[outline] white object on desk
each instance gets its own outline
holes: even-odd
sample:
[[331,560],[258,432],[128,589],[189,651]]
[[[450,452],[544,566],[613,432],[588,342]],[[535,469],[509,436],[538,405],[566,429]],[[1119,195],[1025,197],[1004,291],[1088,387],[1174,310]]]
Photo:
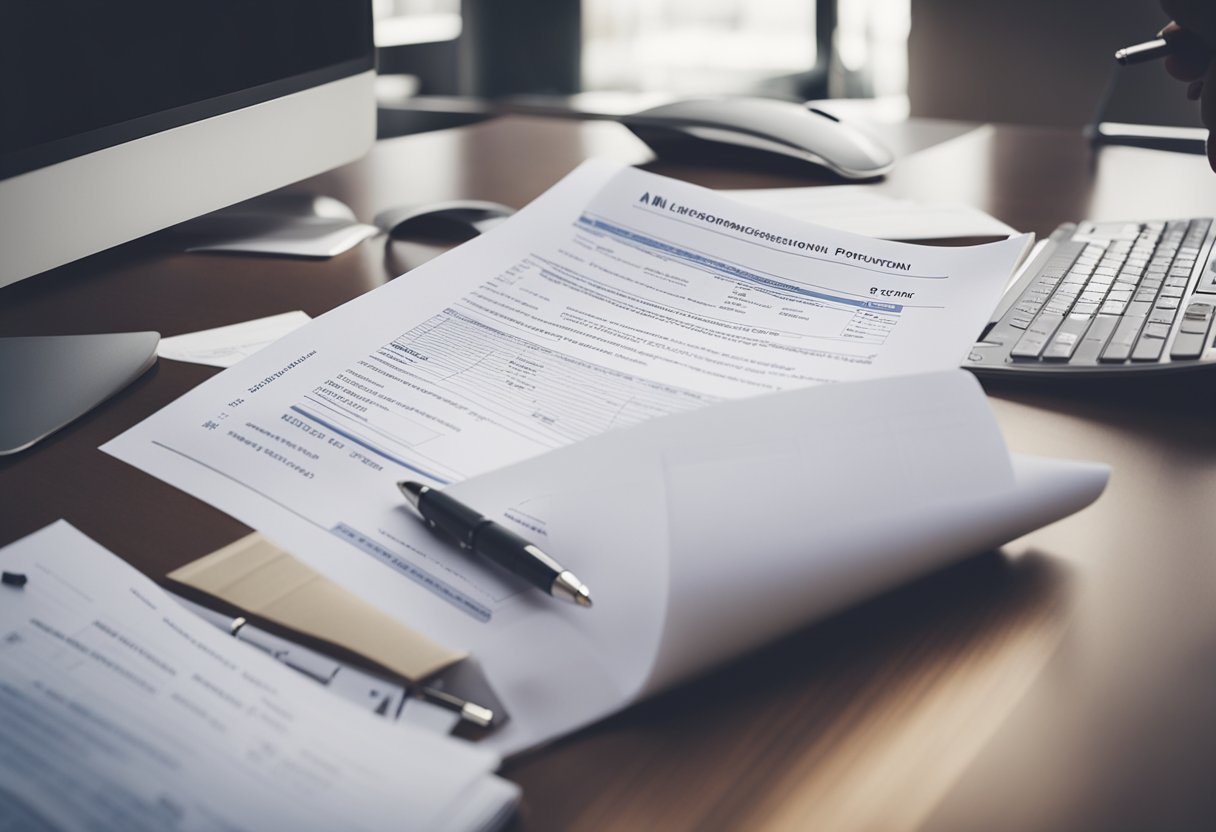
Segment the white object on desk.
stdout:
[[4,392],[6,405],[0,409],[0,455],[20,452],[71,422],[133,382],[155,363],[159,335],[156,331],[83,335],[0,337],[0,387]]
[[797,219],[876,238],[907,241],[961,238],[1007,237],[1017,234],[1016,230],[977,208],[960,203],[927,202],[895,198],[863,185],[734,190],[720,191],[725,196]]
[[229,227],[241,217],[235,215],[222,215],[223,224],[216,224],[213,230],[207,225],[212,216],[196,220],[190,231],[199,233],[203,238],[188,245],[185,251],[194,252],[241,253],[273,255],[317,259],[324,259],[336,256],[352,248],[359,243],[380,233],[375,226],[333,217],[300,216],[252,217],[249,221],[250,228],[246,231],[239,226]]
[[[503,224],[379,289],[344,305],[192,391],[104,448],[236,516],[315,568],[432,638],[493,659],[489,683],[510,685],[525,715],[499,690],[513,720],[490,740],[507,750],[526,748],[619,707],[634,694],[630,675],[620,677],[612,661],[646,661],[637,639],[661,635],[625,636],[649,619],[619,589],[606,608],[578,553],[554,555],[589,584],[597,598],[596,608],[558,611],[553,600],[433,537],[406,508],[393,483],[403,478],[454,482],[622,427],[769,392],[957,367],[1028,245],[1024,237],[966,249],[908,246],[814,226],[735,202],[711,191],[614,164],[589,162]],[[613,622],[622,632],[596,643],[623,645],[579,665],[577,693],[554,700],[522,693],[548,689],[555,656],[579,653],[596,622]],[[528,537],[540,533],[528,508],[519,507],[505,519]],[[643,535],[648,528],[636,518],[620,532]],[[730,442],[746,441],[764,418]]]
[[210,829],[477,829],[512,806],[518,790],[490,775],[498,763],[495,755],[462,742],[401,724],[393,725],[332,696],[260,652],[225,636],[178,605],[152,582],[62,520],[0,550],[0,569],[27,577],[24,586],[0,585],[0,732],[6,750],[0,763],[0,805],[13,828]]
[[225,368],[233,365],[310,321],[311,317],[302,311],[298,310],[248,321],[160,339],[156,354],[162,358]]
[[492,742],[507,752],[560,735],[835,611],[966,556],[982,553],[1080,509],[1100,496],[1109,475],[1106,466],[1010,457],[979,383],[963,370],[817,387],[732,402],[615,431],[451,486],[453,495],[506,522],[524,515],[542,531],[546,549],[575,567],[597,596],[593,611],[534,608],[478,654],[514,718]]

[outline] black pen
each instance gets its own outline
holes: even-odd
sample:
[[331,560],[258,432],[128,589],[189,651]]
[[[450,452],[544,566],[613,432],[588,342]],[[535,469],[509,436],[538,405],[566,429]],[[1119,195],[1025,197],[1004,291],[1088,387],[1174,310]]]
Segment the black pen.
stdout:
[[400,491],[430,526],[452,537],[462,548],[486,557],[550,595],[586,607],[592,606],[588,588],[572,573],[530,542],[441,491],[414,481],[402,481],[397,484]]

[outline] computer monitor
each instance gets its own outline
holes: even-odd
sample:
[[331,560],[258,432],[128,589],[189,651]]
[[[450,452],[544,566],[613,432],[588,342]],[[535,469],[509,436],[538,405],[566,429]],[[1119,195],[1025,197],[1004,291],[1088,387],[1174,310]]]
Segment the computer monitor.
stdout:
[[0,4],[0,217],[1,286],[340,165],[363,154],[375,137],[371,4],[348,0],[3,0]]
[[[367,151],[375,137],[374,58],[371,0],[0,0],[0,288],[94,253],[349,162]],[[0,338],[0,355],[14,356],[0,367],[0,382],[19,383],[35,364],[46,374],[56,365],[30,362],[34,343],[8,344]],[[31,419],[35,407],[20,408]]]

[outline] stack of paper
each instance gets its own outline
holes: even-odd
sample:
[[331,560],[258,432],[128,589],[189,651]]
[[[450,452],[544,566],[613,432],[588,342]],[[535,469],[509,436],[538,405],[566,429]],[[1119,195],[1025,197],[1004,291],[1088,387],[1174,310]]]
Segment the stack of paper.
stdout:
[[228,637],[180,607],[149,580],[63,521],[0,550],[5,579],[0,591],[0,825],[7,829],[230,830],[284,829],[303,830],[472,829],[504,820],[518,796],[516,787],[492,776],[498,756],[450,738],[383,720],[337,698],[257,650]]
[[[105,450],[227,511],[348,588],[436,641],[477,655],[513,719],[487,741],[506,753],[543,742],[801,623],[946,561],[984,550],[1085,505],[1102,489],[1104,468],[1010,461],[979,388],[957,368],[1029,244],[1027,236],[976,247],[938,248],[889,242],[803,223],[693,186],[604,162],[587,163],[504,224],[388,285],[332,311],[201,386],[106,446]],[[589,610],[563,605],[429,533],[404,505],[394,484],[404,478],[447,486],[542,546],[590,584],[597,605]]]

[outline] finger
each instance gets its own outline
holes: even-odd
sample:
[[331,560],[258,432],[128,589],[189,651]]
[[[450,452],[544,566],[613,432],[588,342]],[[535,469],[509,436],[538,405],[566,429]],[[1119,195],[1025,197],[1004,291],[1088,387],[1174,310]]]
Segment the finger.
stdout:
[[1172,54],[1166,58],[1164,64],[1165,69],[1170,75],[1178,80],[1186,82],[1193,81],[1203,77],[1210,61],[1191,61]]
[[1165,60],[1166,71],[1179,80],[1192,81],[1203,76],[1212,60],[1212,51],[1204,41],[1192,32],[1182,29],[1172,23],[1161,31],[1161,35],[1171,44],[1172,52]]
[[1168,16],[1181,27],[1197,34],[1211,47],[1216,47],[1216,5],[1206,0],[1161,0],[1161,6]]

